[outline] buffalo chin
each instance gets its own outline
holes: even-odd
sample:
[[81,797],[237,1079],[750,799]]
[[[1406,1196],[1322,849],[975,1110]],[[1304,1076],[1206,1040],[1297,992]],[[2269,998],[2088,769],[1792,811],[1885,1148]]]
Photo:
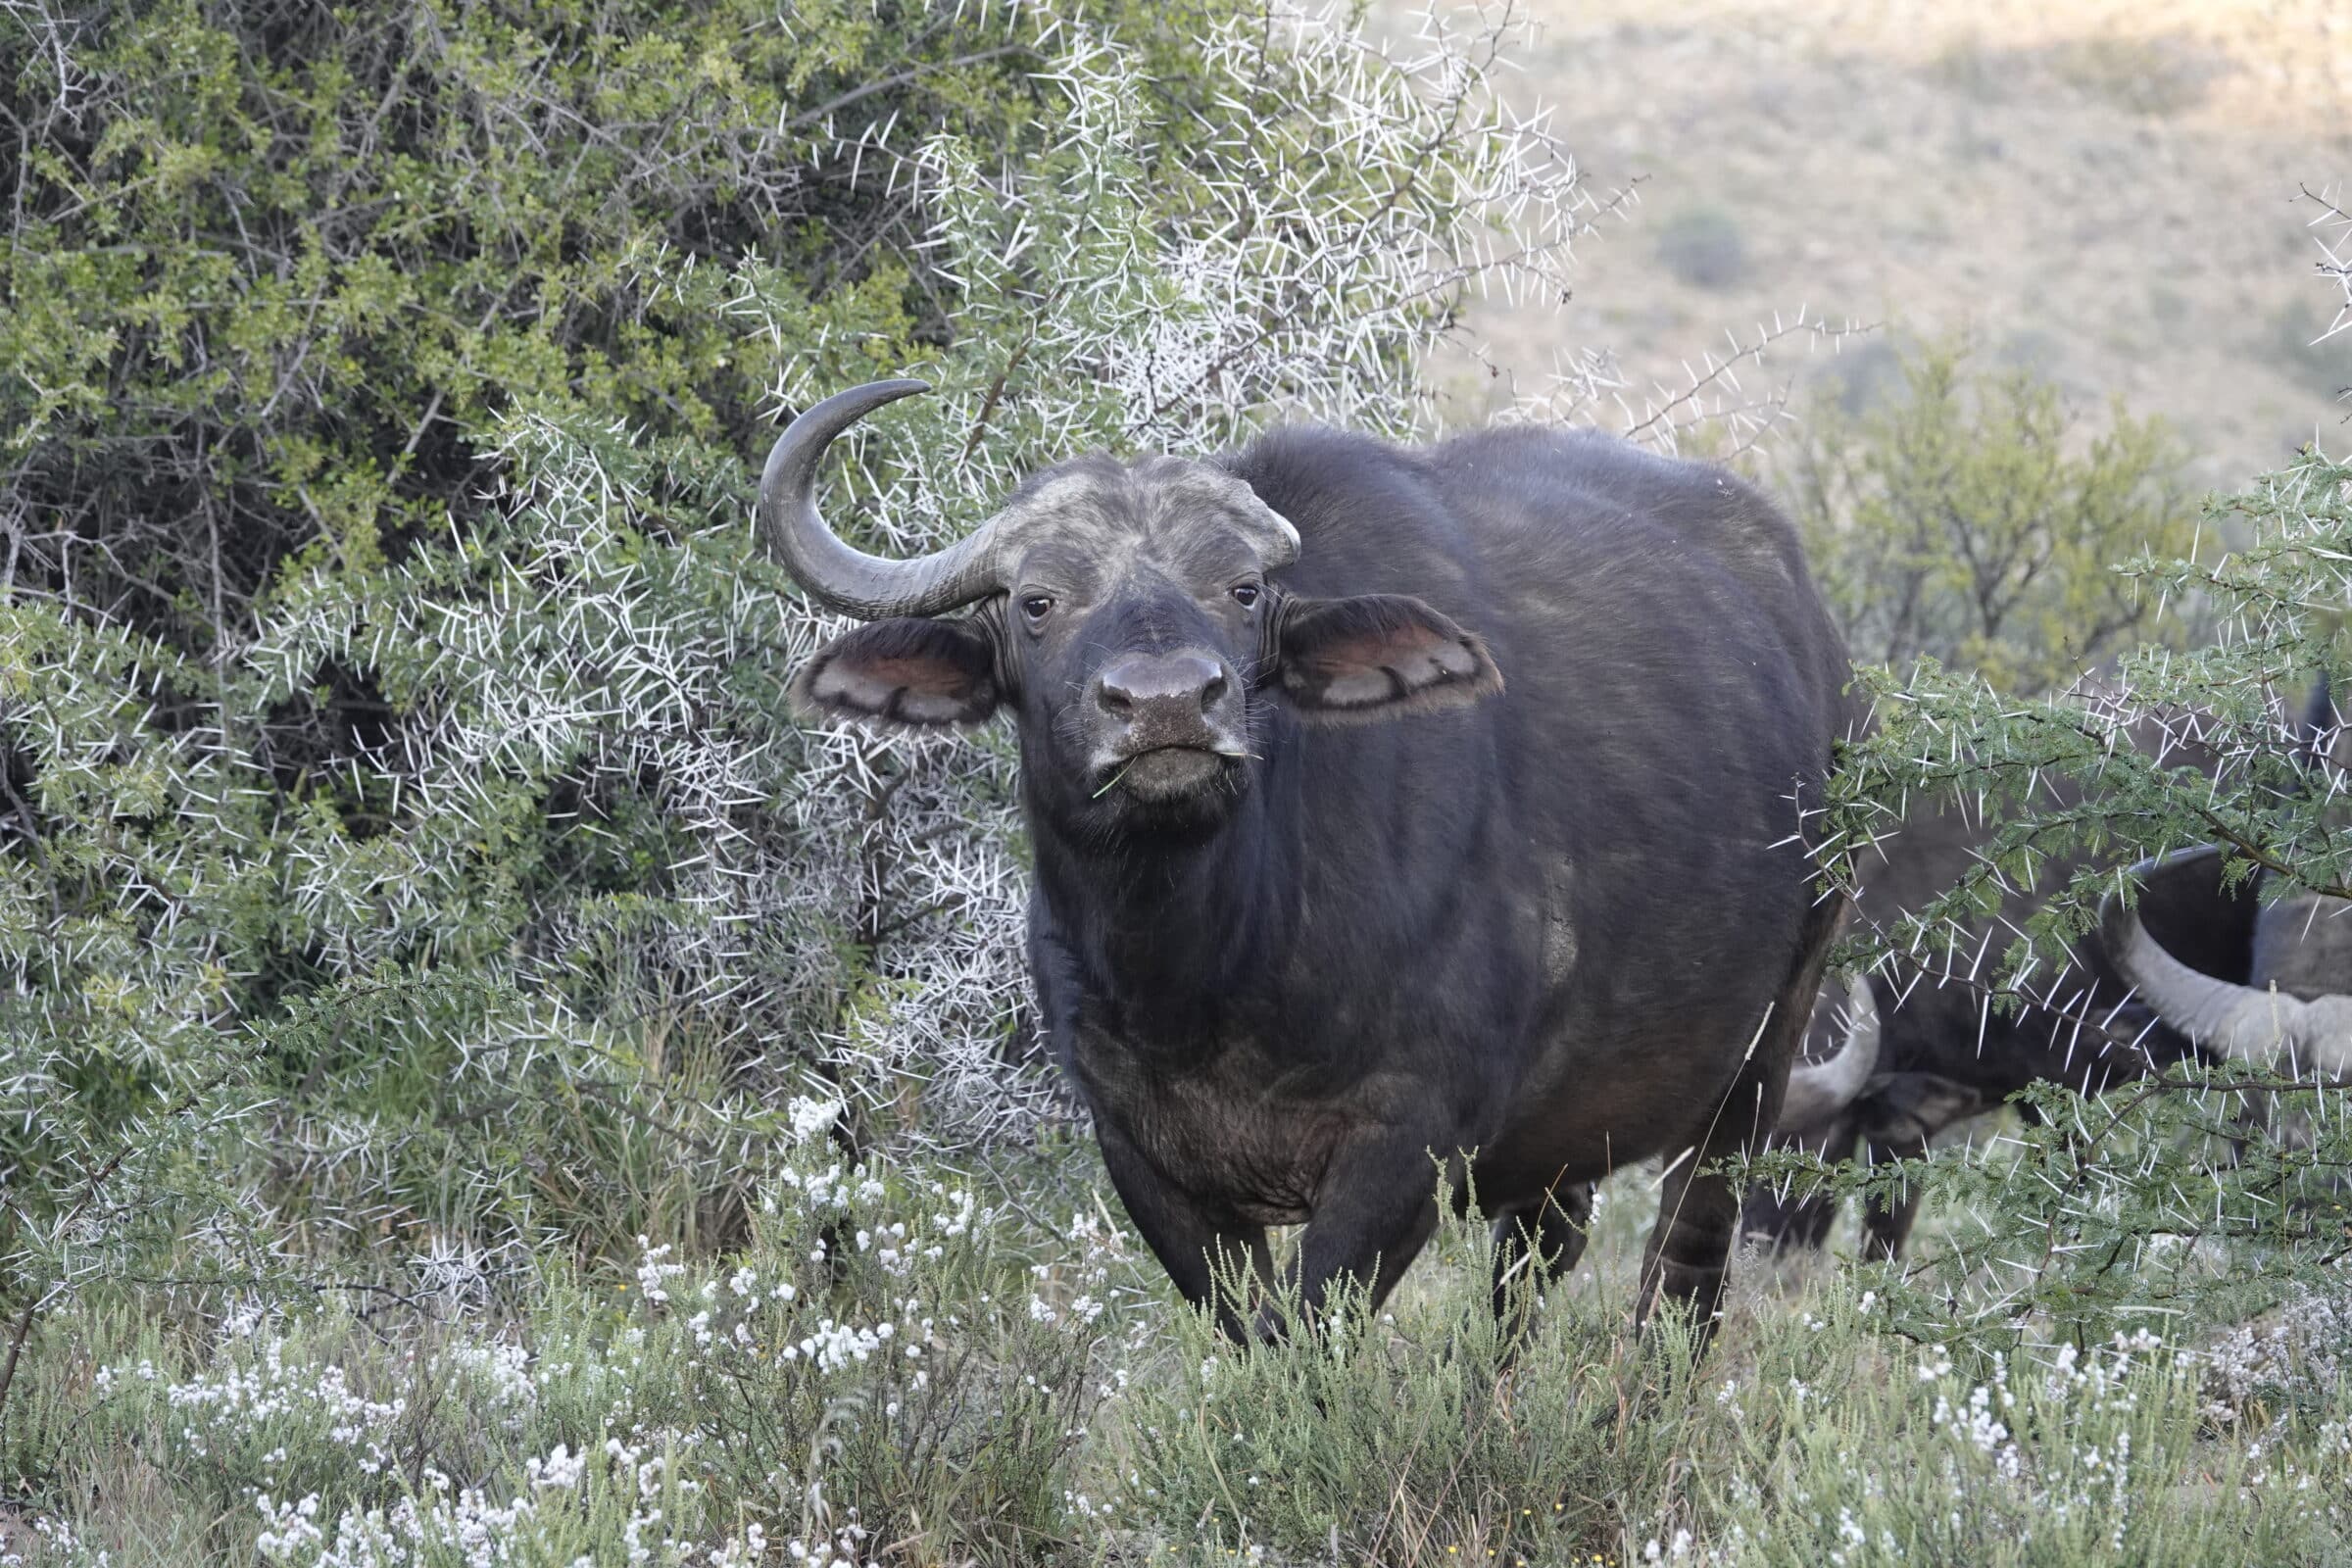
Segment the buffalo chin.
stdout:
[[1230,760],[1216,752],[1191,747],[1173,746],[1145,751],[1127,760],[1114,775],[1112,788],[1147,804],[1159,805],[1183,801],[1212,787],[1221,780]]
[[1165,845],[1196,842],[1218,833],[1229,819],[1240,797],[1240,761],[1217,753],[1192,748],[1166,748],[1140,754],[1113,774],[1114,781],[1098,790],[1090,804],[1100,827],[1123,839],[1147,839]]

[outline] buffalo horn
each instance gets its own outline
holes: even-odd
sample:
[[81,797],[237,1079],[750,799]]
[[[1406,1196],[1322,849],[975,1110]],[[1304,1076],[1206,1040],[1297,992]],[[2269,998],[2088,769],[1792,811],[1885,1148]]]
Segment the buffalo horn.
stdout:
[[[2232,983],[2196,970],[2179,960],[2148,933],[2136,909],[2127,909],[2111,895],[2102,913],[2106,945],[2121,973],[2164,1022],[2206,1051],[2267,1068],[2280,1065],[2332,1078],[2352,1075],[2352,996],[2324,996],[2308,1002],[2283,993]],[[2170,857],[2143,860],[2131,869],[2134,880],[2143,880]]]
[[813,497],[816,470],[831,442],[858,419],[891,401],[929,389],[923,380],[898,379],[860,385],[829,397],[798,416],[776,440],[762,473],[757,517],[761,543],[813,599],[833,610],[863,619],[935,614],[984,598],[999,586],[990,526],[933,554],[903,562],[868,555],[843,542],[818,515]]
[[1791,1068],[1778,1124],[1788,1128],[1808,1127],[1827,1119],[1859,1098],[1875,1071],[1880,1050],[1881,1020],[1867,978],[1857,975],[1848,980],[1847,1028],[1844,1043],[1836,1055],[1816,1063],[1800,1063]]

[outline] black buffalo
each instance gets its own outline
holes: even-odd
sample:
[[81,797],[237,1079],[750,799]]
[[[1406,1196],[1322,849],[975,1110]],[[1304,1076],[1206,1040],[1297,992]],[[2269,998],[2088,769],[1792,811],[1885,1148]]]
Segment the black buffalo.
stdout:
[[[1836,1160],[1859,1153],[1874,1163],[1921,1156],[1941,1132],[2000,1105],[2034,1081],[2059,1082],[2086,1095],[2138,1078],[2190,1053],[2186,1042],[2158,1024],[2095,940],[2077,943],[2064,965],[2051,967],[2022,1006],[1995,1007],[1984,981],[2038,904],[2031,890],[2007,887],[2000,908],[1925,962],[1897,956],[1855,983],[1871,1025],[1863,1052],[1844,1051],[1839,1084],[1789,1102],[1781,1117],[1775,1140]],[[1977,864],[1991,835],[1991,824],[1952,809],[1921,809],[1858,860],[1859,914],[1886,926],[1920,910]],[[1741,1229],[1782,1246],[1818,1247],[1837,1213],[1831,1201],[1760,1187],[1749,1192]],[[1863,1217],[1863,1252],[1874,1259],[1899,1256],[1916,1216],[1915,1196],[1866,1202]],[[2207,929],[2204,902],[2173,876],[2149,894],[2149,904],[2185,906],[2178,920],[2150,910],[2177,942],[2192,941]],[[1807,1050],[1829,1050],[1836,1033],[1817,1015]],[[2044,881],[2053,885],[2071,876],[2077,862],[2060,859],[2044,867]]]
[[844,545],[816,514],[812,478],[828,443],[867,411],[923,387],[899,380],[845,392],[802,414],[774,446],[760,489],[762,536],[812,598],[868,621],[821,650],[793,683],[806,711],[905,724],[973,722],[1007,709],[1018,726],[1022,801],[1036,855],[1029,955],[1050,1048],[1090,1108],[1109,1176],[1139,1230],[1188,1299],[1212,1298],[1212,1256],[1268,1274],[1267,1226],[1302,1222],[1298,1286],[1310,1311],[1343,1275],[1384,1297],[1433,1231],[1438,1157],[1458,1177],[1474,1153],[1477,1198],[1502,1227],[1505,1271],[1533,1249],[1562,1266],[1581,1247],[1590,1182],[1630,1161],[1668,1161],[1640,1299],[1664,1294],[1712,1320],[1739,1203],[1712,1164],[1771,1128],[1840,908],[1819,892],[1803,828],[1847,723],[1848,663],[1787,521],[1738,479],[1590,434],[1496,429],[1415,451],[1320,429],[1281,432],[1216,461],[1083,458],[1036,473],[970,538],[919,562],[884,561]]
[[[2010,888],[1997,914],[1954,945],[1958,956],[1925,966],[1897,958],[1868,978],[1869,1050],[1843,1050],[1838,1073],[1818,1075],[1814,1092],[1786,1105],[1776,1139],[1838,1159],[1858,1152],[1873,1162],[1920,1157],[1940,1133],[2002,1103],[2034,1082],[2050,1082],[2091,1096],[2201,1054],[2339,1076],[2352,1071],[2352,929],[2344,902],[2307,893],[2266,899],[2260,879],[2230,884],[2219,847],[2206,846],[2139,862],[2130,872],[2139,891],[2131,908],[2112,899],[2097,929],[2072,947],[2067,963],[2014,1010],[1994,1009],[1973,971],[1980,952],[1987,968],[2035,908],[2031,890]],[[1922,908],[1978,861],[1992,834],[1989,822],[1946,810],[1921,812],[1861,864],[1862,911],[1883,923]],[[1835,1215],[1829,1203],[1760,1189],[1749,1194],[1742,1229],[1782,1245],[1819,1246]],[[1916,1198],[1865,1204],[1862,1242],[1866,1257],[1898,1257],[1916,1216]],[[2334,731],[2325,683],[2314,691],[2303,725],[2306,769]],[[2046,865],[2042,884],[2061,885],[2087,861],[2079,855]],[[1816,1017],[1814,1048],[1833,1051],[1836,1033]]]

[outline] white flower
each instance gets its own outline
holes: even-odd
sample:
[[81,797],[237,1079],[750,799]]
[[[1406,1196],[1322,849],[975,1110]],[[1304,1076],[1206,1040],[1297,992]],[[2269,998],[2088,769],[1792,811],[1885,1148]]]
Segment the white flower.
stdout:
[[824,1101],[804,1097],[796,1097],[787,1104],[786,1111],[796,1143],[804,1144],[830,1129],[845,1108],[839,1101]]
[[636,1277],[643,1296],[649,1302],[662,1303],[670,1299],[664,1283],[684,1273],[684,1265],[667,1261],[668,1254],[674,1250],[667,1244],[653,1248],[647,1238],[641,1235],[637,1240],[644,1251],[636,1271]]

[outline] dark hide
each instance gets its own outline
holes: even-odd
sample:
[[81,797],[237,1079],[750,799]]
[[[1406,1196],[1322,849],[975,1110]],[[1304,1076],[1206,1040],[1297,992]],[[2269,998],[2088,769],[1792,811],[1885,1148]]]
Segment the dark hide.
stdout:
[[[1534,1246],[1557,1266],[1581,1245],[1588,1185],[1621,1165],[1660,1156],[1670,1163],[1642,1285],[1713,1319],[1738,1211],[1737,1193],[1705,1168],[1770,1129],[1840,906],[1819,895],[1799,811],[1818,805],[1847,712],[1848,663],[1786,520],[1736,478],[1593,435],[1525,429],[1470,435],[1417,453],[1326,431],[1284,432],[1221,463],[1300,536],[1297,561],[1256,580],[1250,539],[1273,538],[1280,519],[1246,515],[1192,465],[1084,461],[1041,474],[1006,504],[1002,595],[978,621],[995,641],[995,677],[1020,726],[1023,802],[1036,857],[1029,950],[1051,1048],[1091,1109],[1109,1175],[1139,1229],[1189,1299],[1210,1299],[1212,1252],[1267,1268],[1266,1227],[1303,1221],[1298,1267],[1309,1307],[1344,1274],[1385,1296],[1433,1231],[1439,1174],[1475,1156],[1476,1198],[1501,1228],[1505,1273]],[[901,662],[857,679],[833,664],[807,683],[841,695],[835,710],[885,711],[944,683],[940,711],[962,718],[968,680],[934,681]]]

